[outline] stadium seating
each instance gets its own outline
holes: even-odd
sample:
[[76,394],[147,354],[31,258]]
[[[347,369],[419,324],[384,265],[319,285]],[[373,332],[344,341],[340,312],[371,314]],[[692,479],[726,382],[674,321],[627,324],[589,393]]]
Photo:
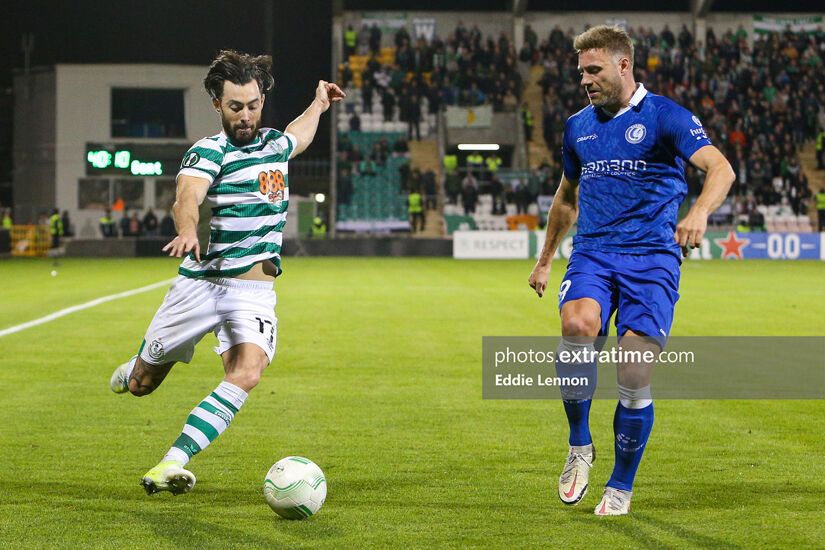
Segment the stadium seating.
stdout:
[[[360,88],[347,88],[345,92],[348,99],[348,109],[353,112],[341,112],[337,120],[338,133],[350,132],[350,119],[356,112],[361,122],[361,131],[368,133],[399,133],[408,131],[408,124],[400,119],[400,110],[396,107],[391,121],[384,121],[383,111],[380,100],[376,94],[373,101],[372,113],[364,113],[361,92]],[[422,116],[420,124],[420,134],[423,139],[436,131],[436,114],[428,114],[429,104],[426,97],[421,97],[421,108]]]
[[[686,28],[676,44],[673,37],[637,26],[628,30],[634,40],[638,78],[649,90],[668,96],[697,115],[711,139],[731,162],[739,179],[730,196],[740,196],[739,206],[756,203],[773,204],[785,199],[786,212],[781,216],[763,214],[768,229],[786,231],[807,230],[812,224],[805,212],[813,214],[810,197],[825,181],[825,177],[814,168],[813,140],[825,109],[820,89],[824,83],[822,53],[825,49],[825,33],[821,28],[813,32],[776,32],[748,41],[747,31],[707,27],[706,36],[694,38]],[[557,84],[575,79],[576,54],[572,46],[573,34],[552,33],[536,49],[524,46],[532,58],[531,80],[525,95],[547,148],[530,146],[530,154],[541,158],[531,159],[531,166],[544,159],[559,164],[558,129],[552,130],[553,121],[566,118],[587,102],[580,87]],[[743,212],[719,210],[710,221],[724,224]],[[694,185],[691,192],[696,193],[699,185]]]
[[[352,173],[352,194],[348,204],[338,203],[337,228],[341,230],[363,231],[376,229],[399,230],[408,228],[407,196],[401,191],[401,177],[398,169],[405,159],[392,156],[387,159],[385,166],[378,166],[374,175]],[[346,136],[353,145],[368,153],[382,138],[386,137],[391,148],[397,138],[405,134],[377,132],[345,132]]]

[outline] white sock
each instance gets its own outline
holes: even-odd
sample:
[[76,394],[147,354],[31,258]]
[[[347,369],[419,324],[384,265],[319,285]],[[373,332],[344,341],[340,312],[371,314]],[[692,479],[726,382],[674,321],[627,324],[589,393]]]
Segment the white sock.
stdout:
[[127,383],[127,388],[128,386],[128,381],[135,367],[136,363],[137,360],[139,356],[137,355],[132,357],[128,364],[125,374],[125,379]]

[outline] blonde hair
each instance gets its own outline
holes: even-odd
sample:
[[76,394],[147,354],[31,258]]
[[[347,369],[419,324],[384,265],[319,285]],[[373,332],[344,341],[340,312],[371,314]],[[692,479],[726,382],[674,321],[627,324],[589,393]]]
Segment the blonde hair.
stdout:
[[574,49],[578,52],[593,49],[604,49],[615,54],[619,54],[627,57],[632,65],[634,61],[634,48],[632,40],[627,32],[617,26],[599,25],[587,30],[577,36],[574,42]]

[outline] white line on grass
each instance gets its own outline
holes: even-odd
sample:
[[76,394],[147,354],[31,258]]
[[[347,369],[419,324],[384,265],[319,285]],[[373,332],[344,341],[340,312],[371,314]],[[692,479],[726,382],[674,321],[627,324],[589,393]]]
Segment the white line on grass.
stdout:
[[66,308],[35,320],[31,321],[5,329],[0,330],[0,338],[38,325],[46,323],[72,313],[99,305],[106,302],[127,297],[161,287],[169,284],[176,279],[173,278],[142,287],[119,293],[102,297],[88,302]]

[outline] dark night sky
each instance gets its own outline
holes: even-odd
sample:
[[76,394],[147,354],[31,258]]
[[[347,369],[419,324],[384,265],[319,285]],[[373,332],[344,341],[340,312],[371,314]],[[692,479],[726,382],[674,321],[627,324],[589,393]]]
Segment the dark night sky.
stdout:
[[[138,2],[123,2],[79,0],[59,3],[36,1],[16,2],[0,17],[0,42],[3,54],[0,58],[0,87],[10,86],[12,69],[23,67],[22,33],[34,33],[34,45],[31,62],[32,66],[61,63],[168,63],[208,65],[219,49],[228,48],[260,54],[265,50],[264,4],[262,0],[235,2],[211,0],[142,0]],[[312,101],[317,79],[330,77],[331,19],[331,4],[327,2],[276,2],[272,24],[274,49],[273,70],[275,77],[274,101],[267,101],[267,107],[274,110],[274,125],[282,129]],[[318,140],[320,146],[329,140]]]

